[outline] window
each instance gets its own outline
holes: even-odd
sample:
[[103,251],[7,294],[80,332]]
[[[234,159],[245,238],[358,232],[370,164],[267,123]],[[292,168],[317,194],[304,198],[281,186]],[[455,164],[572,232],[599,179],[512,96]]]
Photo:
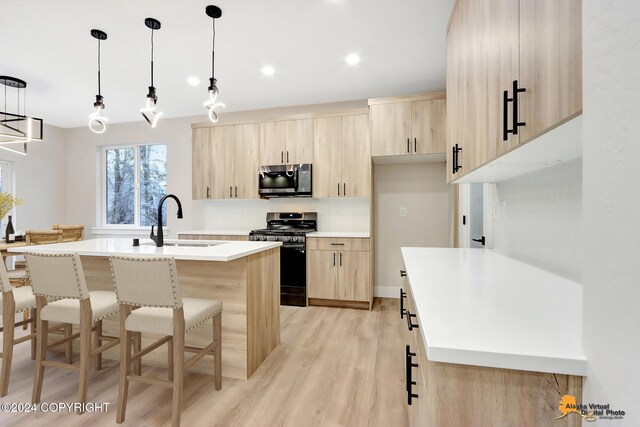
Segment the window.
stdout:
[[[166,194],[166,173],[167,151],[166,145],[160,144],[110,147],[104,148],[104,190],[103,225],[114,225],[149,226],[156,224],[157,204],[160,198]],[[166,212],[165,212],[163,223],[166,226]]]

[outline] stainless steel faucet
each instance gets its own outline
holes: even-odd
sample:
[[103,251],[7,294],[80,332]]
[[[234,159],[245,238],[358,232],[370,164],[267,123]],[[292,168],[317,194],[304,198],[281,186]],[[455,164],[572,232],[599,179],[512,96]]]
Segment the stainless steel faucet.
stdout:
[[171,198],[175,200],[178,206],[177,216],[178,220],[183,218],[181,202],[174,194],[168,194],[161,198],[158,204],[157,223],[157,235],[154,234],[154,227],[152,224],[151,229],[150,238],[155,242],[157,247],[163,247],[164,243],[163,229],[162,225],[163,221],[162,208],[164,203],[166,199]]

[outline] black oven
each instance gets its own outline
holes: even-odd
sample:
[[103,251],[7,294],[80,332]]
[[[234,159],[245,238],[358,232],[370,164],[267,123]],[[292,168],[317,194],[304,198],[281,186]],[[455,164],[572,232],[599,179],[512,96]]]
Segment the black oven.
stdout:
[[306,306],[306,256],[305,243],[283,243],[280,254],[281,294],[281,304],[285,305]]
[[259,194],[261,198],[292,197],[312,197],[312,164],[292,164],[290,165],[276,165],[260,166],[258,173]]

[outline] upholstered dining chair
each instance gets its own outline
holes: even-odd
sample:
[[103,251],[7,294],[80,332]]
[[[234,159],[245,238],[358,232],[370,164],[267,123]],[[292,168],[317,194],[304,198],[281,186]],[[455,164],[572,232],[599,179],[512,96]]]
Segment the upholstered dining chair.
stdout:
[[[172,426],[176,427],[180,425],[184,370],[190,367],[207,354],[213,354],[214,360],[215,389],[220,390],[222,385],[221,346],[221,324],[222,302],[214,300],[181,297],[179,281],[175,260],[167,257],[141,257],[111,256],[110,260],[113,278],[120,310],[120,335],[122,342],[127,344],[121,345],[120,374],[117,416],[116,421],[121,424],[125,419],[129,381],[160,385],[173,388],[172,407]],[[131,363],[165,343],[168,343],[168,380],[145,377],[139,374],[131,375]],[[203,348],[185,347],[185,334],[209,320],[213,318],[213,341]],[[164,337],[132,355],[131,349],[133,333],[145,333],[158,334]],[[197,353],[185,362],[184,351]],[[138,307],[132,311],[132,307]]]
[[[88,291],[79,255],[71,253],[46,254],[38,253],[26,253],[27,270],[36,299],[37,331],[37,345],[35,374],[32,398],[32,403],[39,403],[41,398],[44,371],[45,367],[65,368],[79,371],[80,375],[77,403],[87,403],[89,370],[91,358],[95,357],[95,370],[101,369],[101,353],[119,343],[119,338],[102,336],[102,319],[118,314],[118,305],[113,291]],[[69,363],[63,363],[46,359],[46,353],[48,349],[64,342],[69,342],[76,338],[80,338],[80,366]],[[79,325],[79,331],[53,344],[48,344],[48,322],[60,322]],[[94,341],[96,346],[92,349],[92,332],[95,332]],[[109,341],[102,345],[103,340]]]

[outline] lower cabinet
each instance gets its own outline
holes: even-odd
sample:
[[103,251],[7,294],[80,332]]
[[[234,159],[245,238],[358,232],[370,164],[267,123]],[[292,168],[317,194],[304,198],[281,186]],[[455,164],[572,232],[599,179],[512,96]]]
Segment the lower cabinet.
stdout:
[[342,238],[338,239],[309,237],[307,241],[307,273],[308,305],[319,305],[349,307],[370,309],[372,301],[372,287],[370,277],[370,262],[369,239],[353,238]]

